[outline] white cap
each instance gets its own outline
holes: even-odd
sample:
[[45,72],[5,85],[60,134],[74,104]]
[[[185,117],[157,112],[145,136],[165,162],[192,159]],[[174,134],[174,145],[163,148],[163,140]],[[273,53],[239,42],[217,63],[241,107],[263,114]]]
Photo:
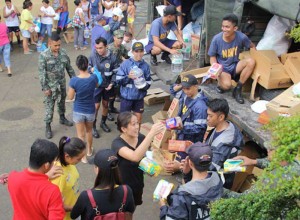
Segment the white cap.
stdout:
[[122,18],[124,17],[123,14],[122,10],[118,7],[116,7],[114,8],[112,13],[114,13],[112,14]]

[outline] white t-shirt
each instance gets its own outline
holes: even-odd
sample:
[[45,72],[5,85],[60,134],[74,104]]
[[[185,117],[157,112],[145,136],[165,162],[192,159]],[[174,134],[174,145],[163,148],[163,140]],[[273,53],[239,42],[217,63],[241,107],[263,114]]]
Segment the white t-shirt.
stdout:
[[[75,13],[75,14],[80,15],[81,13],[84,17],[84,13],[82,8],[76,8]],[[84,25],[83,21],[82,23],[81,21],[81,25]]]
[[[112,17],[113,15],[113,7],[109,9],[105,9],[104,12],[103,16],[108,17]],[[109,4],[109,6],[114,4],[114,1],[111,0],[110,2],[105,2],[108,6]]]
[[[11,16],[7,17],[5,22],[7,27],[18,27],[19,25],[19,20],[17,15],[16,14],[12,14],[14,15],[9,15]],[[6,5],[5,8],[6,14],[10,14],[13,9],[14,11],[14,7],[13,4],[10,10]]]
[[[40,9],[40,11],[47,14],[48,15],[55,15],[55,13],[54,9],[50,6],[49,5],[46,9],[43,5]],[[42,17],[41,19],[41,23],[46,24],[53,24],[53,17]]]

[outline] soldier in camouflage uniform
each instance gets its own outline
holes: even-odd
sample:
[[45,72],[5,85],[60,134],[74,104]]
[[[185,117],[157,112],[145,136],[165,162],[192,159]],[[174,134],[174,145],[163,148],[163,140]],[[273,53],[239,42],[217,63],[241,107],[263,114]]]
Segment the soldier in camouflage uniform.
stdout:
[[[124,60],[129,59],[128,52],[128,51],[122,43],[123,42],[124,32],[123,30],[118,29],[113,32],[114,36],[114,42],[108,45],[108,49],[110,49],[117,59],[117,64],[120,65]],[[115,120],[111,114],[112,113],[119,113],[119,111],[114,107],[115,97],[118,93],[119,95],[119,86],[116,86],[115,84],[114,96],[109,100],[109,104],[108,109],[109,107],[108,120]]]
[[70,60],[64,49],[60,49],[61,41],[59,35],[53,33],[51,40],[50,47],[46,50],[40,54],[38,66],[39,74],[40,81],[42,89],[45,95],[44,101],[46,113],[44,121],[46,122],[46,130],[45,135],[48,139],[52,138],[52,133],[50,124],[52,122],[55,103],[57,101],[58,112],[60,116],[60,123],[69,126],[73,126],[73,123],[69,121],[65,118],[65,109],[66,89],[65,68],[70,78],[76,75],[73,69],[70,64]]

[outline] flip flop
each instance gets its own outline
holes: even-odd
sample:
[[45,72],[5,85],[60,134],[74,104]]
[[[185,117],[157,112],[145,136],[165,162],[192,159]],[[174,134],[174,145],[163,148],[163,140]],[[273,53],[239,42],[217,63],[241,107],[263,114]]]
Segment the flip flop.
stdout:
[[85,156],[90,157],[93,155],[93,151],[94,151],[92,146],[91,150],[91,154],[88,154]]

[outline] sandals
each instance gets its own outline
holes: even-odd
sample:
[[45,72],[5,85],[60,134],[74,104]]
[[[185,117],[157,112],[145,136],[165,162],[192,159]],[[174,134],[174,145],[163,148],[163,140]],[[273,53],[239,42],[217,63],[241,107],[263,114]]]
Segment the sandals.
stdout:
[[91,150],[91,154],[88,154],[85,156],[90,157],[94,154],[93,153],[94,150],[92,146]]
[[9,78],[10,77],[12,76],[12,73],[9,73],[7,74]]

